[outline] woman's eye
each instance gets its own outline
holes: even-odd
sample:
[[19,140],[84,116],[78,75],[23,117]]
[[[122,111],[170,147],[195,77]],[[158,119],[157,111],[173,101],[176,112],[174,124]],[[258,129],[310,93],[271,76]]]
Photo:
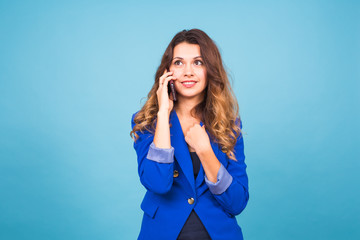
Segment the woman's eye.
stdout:
[[178,60],[174,62],[174,65],[181,65],[182,63],[182,62]]
[[195,62],[195,65],[203,65],[203,62],[200,60],[195,60],[194,64]]

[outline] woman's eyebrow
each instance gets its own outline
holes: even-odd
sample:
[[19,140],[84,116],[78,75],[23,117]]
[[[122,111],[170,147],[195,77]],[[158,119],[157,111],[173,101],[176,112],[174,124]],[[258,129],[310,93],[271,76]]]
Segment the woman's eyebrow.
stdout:
[[[175,57],[172,59],[183,59],[185,58],[179,57]],[[203,58],[201,56],[197,56],[192,59],[201,58]]]

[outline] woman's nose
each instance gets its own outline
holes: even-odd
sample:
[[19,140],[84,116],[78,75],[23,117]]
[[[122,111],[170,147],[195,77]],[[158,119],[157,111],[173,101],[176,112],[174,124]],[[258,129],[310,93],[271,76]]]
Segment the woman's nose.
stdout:
[[193,69],[191,65],[192,64],[187,64],[185,65],[184,74],[186,76],[193,76]]

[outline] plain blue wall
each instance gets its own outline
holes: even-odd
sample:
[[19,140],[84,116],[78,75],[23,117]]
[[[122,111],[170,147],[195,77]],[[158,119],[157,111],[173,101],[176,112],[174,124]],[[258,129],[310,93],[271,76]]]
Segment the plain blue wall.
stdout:
[[140,204],[145,191],[138,178],[136,156],[129,134],[131,115],[140,109],[154,80],[154,75],[166,46],[174,35],[183,29],[200,28],[209,34],[218,45],[233,82],[233,86],[238,99],[245,132],[245,150],[250,189],[250,198],[247,208],[237,218],[246,239],[360,239],[359,143],[360,63],[360,3],[356,1],[165,1],[12,1],[1,0],[0,8],[0,239],[136,239],[140,227],[142,215]]

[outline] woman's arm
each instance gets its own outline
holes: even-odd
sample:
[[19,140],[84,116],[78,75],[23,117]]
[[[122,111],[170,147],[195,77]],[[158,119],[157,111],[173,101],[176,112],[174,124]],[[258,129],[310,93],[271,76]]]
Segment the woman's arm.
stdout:
[[155,134],[154,139],[154,144],[159,148],[170,149],[171,147],[170,133],[169,122],[169,117],[170,113],[173,108],[174,104],[172,98],[169,98],[168,91],[168,85],[169,80],[177,79],[172,75],[172,72],[165,70],[163,75],[159,79],[159,87],[157,91],[157,96],[159,108],[156,121],[157,121]]
[[[169,122],[169,116],[173,106],[173,101],[168,94],[168,84],[169,80],[176,80],[172,73],[165,70],[163,75],[159,78],[159,87],[157,91],[157,97],[159,106],[159,110],[157,114],[155,135],[153,135],[147,131],[144,133],[136,133],[140,136],[135,143],[134,141],[134,147],[137,153],[138,159],[138,171],[141,182],[145,187],[148,190],[158,194],[164,194],[171,190],[173,181],[174,149],[171,145]],[[132,118],[132,129],[135,125],[134,120],[135,113]]]
[[[134,143],[134,149],[136,150],[138,163],[138,172],[142,185],[148,190],[158,194],[164,194],[171,190],[173,182],[174,148],[170,144],[169,116],[159,113],[156,125],[155,136],[146,130],[142,133],[138,131],[139,138]],[[135,126],[134,117],[136,113],[132,117],[132,128]],[[165,147],[170,146],[169,149]]]
[[157,121],[155,134],[154,139],[154,143],[156,147],[170,149],[171,147],[170,133],[169,120],[169,115],[167,110],[160,110],[157,114]]
[[[222,165],[216,157],[212,150],[206,151],[199,154],[199,158],[202,159],[202,163],[206,174],[205,177],[205,181],[213,195],[218,202],[230,216],[234,216],[240,214],[246,206],[249,198],[248,185],[248,178],[246,172],[246,167],[245,161],[243,136],[240,134],[234,148],[234,153],[237,161],[229,160],[228,166]],[[221,164],[217,172],[216,169],[218,165],[217,162]],[[217,176],[214,182],[213,175]],[[241,122],[239,127],[242,127]],[[212,178],[208,177],[206,176],[212,176]]]

